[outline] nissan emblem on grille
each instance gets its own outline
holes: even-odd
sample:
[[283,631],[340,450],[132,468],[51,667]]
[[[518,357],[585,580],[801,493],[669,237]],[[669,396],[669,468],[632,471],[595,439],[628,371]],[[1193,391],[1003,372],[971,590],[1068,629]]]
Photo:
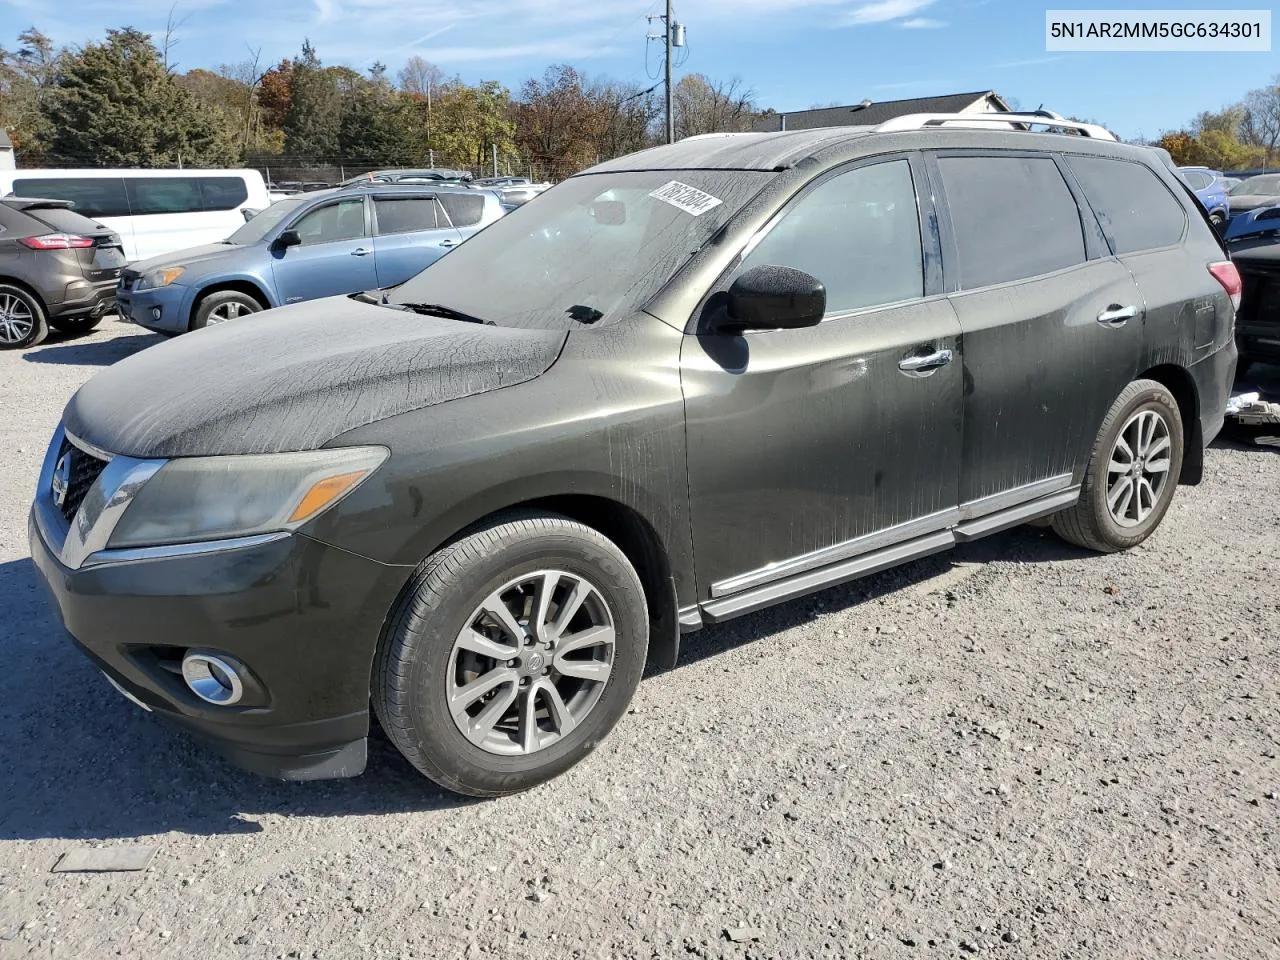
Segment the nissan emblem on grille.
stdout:
[[64,507],[71,478],[71,452],[67,451],[62,454],[57,463],[51,479],[51,489],[55,505],[60,509]]

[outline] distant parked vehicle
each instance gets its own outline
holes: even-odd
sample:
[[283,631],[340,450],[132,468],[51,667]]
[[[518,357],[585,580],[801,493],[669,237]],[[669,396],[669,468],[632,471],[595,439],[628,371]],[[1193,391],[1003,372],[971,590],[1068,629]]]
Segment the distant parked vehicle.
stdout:
[[1190,187],[1205,210],[1214,226],[1220,229],[1225,225],[1229,217],[1228,192],[1220,172],[1206,167],[1179,167],[1177,171],[1185,183]]
[[1259,208],[1280,204],[1280,173],[1249,177],[1229,190],[1230,217],[1234,218],[1239,215]]
[[222,241],[131,265],[121,275],[117,296],[121,315],[146,328],[168,333],[180,333],[289,303],[398,285],[412,277],[468,237],[504,214],[496,195],[448,185],[429,188],[376,184],[364,189],[333,190],[298,195],[275,202]]
[[72,202],[77,213],[100,222],[119,235],[126,258],[132,261],[158,256],[191,246],[220,240],[244,222],[243,209],[260,210],[270,203],[262,175],[254,170],[97,169],[22,169],[0,170],[0,194],[32,198],[53,198]]
[[27,348],[43,341],[50,326],[68,333],[82,333],[92,329],[113,306],[116,280],[126,260],[119,236],[106,226],[73,212],[68,201],[30,198],[6,198],[0,201],[0,349]]
[[1241,275],[1243,284],[1242,305],[1237,315],[1235,336],[1239,355],[1239,367],[1242,371],[1257,360],[1280,364],[1280,205],[1258,208],[1235,217],[1231,221],[1226,238],[1231,256]]
[[1223,180],[1224,187],[1229,191],[1237,185],[1242,182],[1242,178],[1225,176],[1224,175]]
[[477,179],[471,185],[498,191],[506,209],[512,209],[524,203],[550,188],[551,183],[533,183],[529,178],[512,176]]
[[454,183],[462,184],[472,182],[472,175],[468,171],[445,168],[408,168],[398,169],[374,170],[343,181],[340,186],[345,187],[369,183],[407,183],[411,184]]

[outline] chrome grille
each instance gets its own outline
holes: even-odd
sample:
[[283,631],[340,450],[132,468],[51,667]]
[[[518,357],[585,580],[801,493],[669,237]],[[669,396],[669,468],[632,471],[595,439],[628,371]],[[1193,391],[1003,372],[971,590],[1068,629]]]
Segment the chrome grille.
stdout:
[[53,474],[52,491],[54,502],[62,516],[69,522],[75,517],[89,490],[107,465],[106,461],[84,451],[64,437]]

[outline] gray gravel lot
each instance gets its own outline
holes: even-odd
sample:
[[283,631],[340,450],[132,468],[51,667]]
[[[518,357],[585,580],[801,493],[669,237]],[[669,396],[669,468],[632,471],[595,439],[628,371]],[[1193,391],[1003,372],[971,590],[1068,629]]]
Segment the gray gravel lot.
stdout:
[[[283,785],[239,773],[120,698],[61,636],[28,557],[25,513],[46,442],[70,393],[100,367],[160,340],[109,318],[93,335],[0,355],[0,442],[5,466],[0,508],[0,957],[104,958],[695,957],[1280,957],[1280,451],[1218,440],[1209,453],[1205,483],[1180,490],[1160,531],[1141,548],[1118,556],[1087,555],[1030,526],[691,636],[676,670],[646,680],[626,718],[594,756],[567,776],[519,797],[476,803],[440,793],[376,738],[367,775],[352,781]],[[126,844],[156,845],[158,854],[144,873],[52,874],[50,868],[68,850]],[[1262,368],[1258,376],[1280,393],[1280,369]]]

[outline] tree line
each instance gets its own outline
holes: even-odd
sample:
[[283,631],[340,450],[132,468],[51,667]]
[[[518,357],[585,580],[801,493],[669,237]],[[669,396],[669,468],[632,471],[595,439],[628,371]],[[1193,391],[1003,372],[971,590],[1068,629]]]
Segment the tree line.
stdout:
[[1203,166],[1226,171],[1274,167],[1280,164],[1280,74],[1269,85],[1249,92],[1241,100],[1218,111],[1201,112],[1186,128],[1164,133],[1156,144],[1168,150],[1177,165]]
[[[432,165],[489,171],[496,151],[500,171],[558,179],[591,164],[652,145],[661,139],[661,87],[587,77],[569,65],[553,65],[512,92],[495,80],[468,84],[416,55],[392,78],[383,63],[374,63],[363,73],[346,66],[325,65],[311,43],[305,40],[298,55],[264,67],[256,53],[241,63],[178,72],[170,61],[174,39],[168,33],[158,45],[150,35],[129,27],[107,31],[105,38],[76,49],[58,48],[34,26],[20,34],[15,49],[0,48],[0,127],[8,129],[22,166],[253,166],[270,170],[274,179],[332,179],[380,167]],[[674,91],[676,136],[749,128],[762,112],[738,79],[720,83],[697,73],[682,76]]]

